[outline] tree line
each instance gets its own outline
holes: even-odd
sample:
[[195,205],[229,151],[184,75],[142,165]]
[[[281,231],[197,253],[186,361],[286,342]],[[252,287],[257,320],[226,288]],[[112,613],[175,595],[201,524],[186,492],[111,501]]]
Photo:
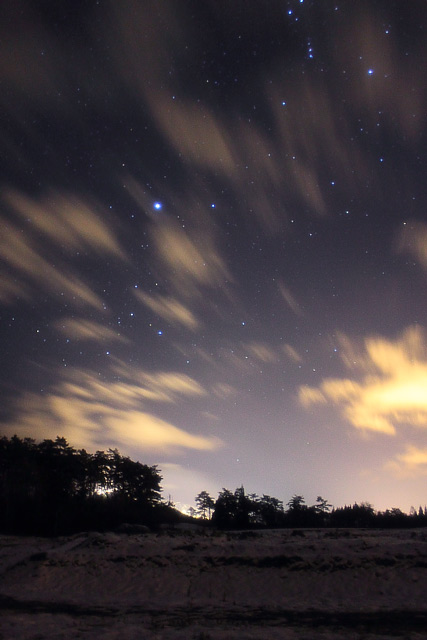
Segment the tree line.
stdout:
[[0,437],[0,531],[6,532],[54,535],[87,529],[105,529],[114,528],[122,522],[144,522],[150,525],[161,517],[166,517],[165,510],[166,506],[161,499],[161,476],[156,466],[148,466],[122,456],[115,448],[90,454],[85,449],[77,450],[69,445],[65,438],[58,437],[54,440],[46,439],[39,443],[30,438],[21,439],[15,435],[11,439]]
[[334,509],[323,496],[318,496],[315,504],[308,507],[302,495],[294,495],[285,506],[281,500],[268,495],[247,494],[243,486],[233,491],[223,488],[215,500],[204,490],[195,497],[196,508],[189,508],[189,517],[183,515],[161,497],[161,474],[156,465],[148,466],[121,455],[116,448],[89,453],[84,449],[76,450],[62,437],[37,443],[32,438],[0,437],[0,532],[43,535],[59,535],[85,530],[111,530],[124,523],[147,525],[151,528],[184,520],[224,529],[299,527],[410,527],[427,525],[427,509],[420,507],[406,514],[397,508],[378,513],[368,502]]
[[416,509],[412,506],[409,515],[397,508],[382,511],[375,511],[374,507],[368,502],[335,508],[322,496],[318,496],[314,505],[308,506],[303,496],[294,494],[284,508],[283,501],[268,495],[247,494],[242,486],[233,491],[223,488],[215,501],[205,490],[195,497],[196,508],[190,508],[189,513],[219,528],[251,528],[261,527],[270,528],[293,527],[361,527],[398,528],[427,526],[427,507]]

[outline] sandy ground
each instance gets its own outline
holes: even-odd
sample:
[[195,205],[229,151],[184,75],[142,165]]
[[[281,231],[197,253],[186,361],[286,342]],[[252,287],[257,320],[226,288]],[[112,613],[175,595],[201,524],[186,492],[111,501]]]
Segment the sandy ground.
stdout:
[[0,536],[0,640],[55,640],[72,638],[112,640],[198,640],[355,639],[386,638],[427,639],[427,529],[403,531],[355,530],[282,530],[264,532],[204,533],[181,531],[132,535],[91,533],[53,539]]

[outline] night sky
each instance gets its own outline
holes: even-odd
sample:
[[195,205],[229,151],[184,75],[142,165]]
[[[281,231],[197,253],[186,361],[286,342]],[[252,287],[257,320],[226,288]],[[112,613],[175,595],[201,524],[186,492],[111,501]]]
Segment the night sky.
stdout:
[[245,0],[81,0],[49,2],[2,0],[0,10],[0,171],[1,434],[40,439],[64,436],[74,446],[92,451],[117,447],[121,453],[162,470],[164,495],[181,505],[193,504],[195,494],[207,489],[215,499],[222,487],[272,495],[286,501],[297,492],[311,505],[319,494],[336,506],[368,500],[378,509],[417,506],[427,503],[427,191],[426,152],[427,5],[424,0]]

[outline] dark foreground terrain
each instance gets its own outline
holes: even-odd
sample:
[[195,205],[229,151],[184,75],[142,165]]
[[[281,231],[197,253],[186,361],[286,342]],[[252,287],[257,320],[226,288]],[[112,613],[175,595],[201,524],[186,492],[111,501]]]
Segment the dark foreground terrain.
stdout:
[[283,530],[256,532],[210,533],[176,530],[160,534],[82,534],[56,539],[0,537],[0,640],[87,638],[107,640],[173,640],[240,640],[397,638],[418,639],[427,638],[427,529],[399,531],[324,529],[320,530]]

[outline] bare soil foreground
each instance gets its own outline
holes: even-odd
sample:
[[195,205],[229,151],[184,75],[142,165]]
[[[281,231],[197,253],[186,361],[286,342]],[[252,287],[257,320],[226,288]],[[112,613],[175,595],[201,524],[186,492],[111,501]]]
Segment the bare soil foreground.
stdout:
[[91,533],[53,539],[0,536],[0,639],[22,640],[92,638],[107,640],[235,640],[400,638],[415,639],[427,638],[427,530],[388,531],[376,530],[287,530],[224,533],[181,531],[140,534]]

